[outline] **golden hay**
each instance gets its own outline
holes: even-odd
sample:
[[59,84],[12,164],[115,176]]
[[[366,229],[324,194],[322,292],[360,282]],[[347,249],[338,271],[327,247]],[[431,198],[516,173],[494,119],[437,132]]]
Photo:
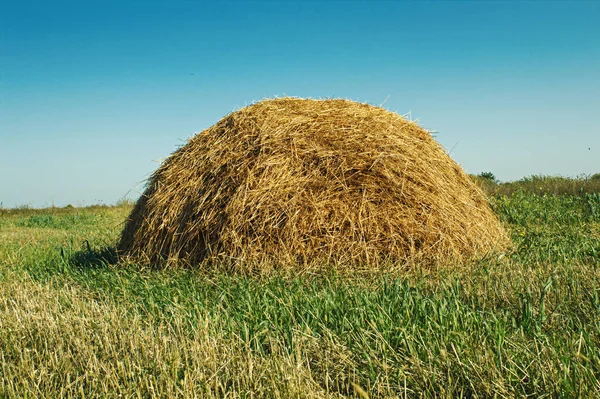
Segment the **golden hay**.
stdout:
[[396,114],[375,106],[343,100],[317,100],[282,98],[262,101],[230,114],[174,152],[149,179],[146,189],[127,221],[118,244],[118,251],[121,256],[146,265],[185,264],[199,267],[208,263],[257,268],[262,264],[297,265],[333,263],[361,267],[374,267],[380,263],[410,259],[460,259],[504,248],[508,242],[507,236],[481,191],[425,130]]

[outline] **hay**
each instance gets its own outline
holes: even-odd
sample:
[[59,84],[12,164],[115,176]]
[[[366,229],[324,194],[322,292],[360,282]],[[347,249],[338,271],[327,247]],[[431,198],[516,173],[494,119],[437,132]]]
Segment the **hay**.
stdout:
[[316,262],[371,267],[384,262],[412,259],[458,259],[501,249],[509,242],[503,228],[491,210],[484,195],[427,131],[395,114],[381,108],[344,100],[316,100],[283,98],[262,101],[232,113],[195,137],[172,154],[149,179],[146,189],[128,219],[118,244],[119,254],[137,262],[156,265],[181,264],[200,266],[210,263],[259,268],[261,264],[304,265]]

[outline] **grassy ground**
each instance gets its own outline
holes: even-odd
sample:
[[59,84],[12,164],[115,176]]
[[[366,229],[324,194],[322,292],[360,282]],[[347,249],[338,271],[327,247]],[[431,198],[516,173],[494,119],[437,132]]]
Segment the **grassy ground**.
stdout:
[[541,196],[518,190],[511,194],[491,197],[491,204],[511,232],[515,245],[513,252],[463,265],[446,265],[438,270],[415,269],[404,273],[352,276],[335,274],[291,277],[275,276],[260,278],[211,272],[139,270],[133,266],[110,264],[111,250],[130,206],[29,210],[0,210],[0,397],[144,397],[450,397],[599,397],[600,389],[600,194],[581,192],[577,195]]
[[516,181],[504,182],[497,181],[491,172],[487,172],[476,176],[470,175],[489,195],[511,195],[518,191],[523,192],[541,195],[571,195],[578,196],[590,193],[591,194],[600,192],[600,173],[588,176],[582,176],[574,178],[555,176],[534,175]]

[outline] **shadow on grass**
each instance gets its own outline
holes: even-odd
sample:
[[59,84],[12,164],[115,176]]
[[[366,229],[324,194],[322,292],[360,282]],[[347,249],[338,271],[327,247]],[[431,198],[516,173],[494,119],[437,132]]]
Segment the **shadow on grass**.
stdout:
[[75,268],[84,269],[93,269],[104,268],[108,266],[116,264],[118,260],[117,252],[115,246],[107,246],[96,249],[92,249],[87,241],[84,241],[85,248],[80,251],[73,253],[68,259],[69,264]]

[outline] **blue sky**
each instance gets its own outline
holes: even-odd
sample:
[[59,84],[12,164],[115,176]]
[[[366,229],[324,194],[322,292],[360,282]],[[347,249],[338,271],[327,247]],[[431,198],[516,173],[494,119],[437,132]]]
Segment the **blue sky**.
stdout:
[[504,182],[535,174],[570,175],[600,173],[600,2],[478,2],[242,1],[16,1],[0,0],[0,200],[4,207],[112,203],[125,196],[136,197],[149,174],[186,139],[216,122],[229,112],[266,97],[289,95],[314,98],[339,97],[375,104],[419,120],[422,127],[439,132],[436,137],[469,174],[491,171]]

